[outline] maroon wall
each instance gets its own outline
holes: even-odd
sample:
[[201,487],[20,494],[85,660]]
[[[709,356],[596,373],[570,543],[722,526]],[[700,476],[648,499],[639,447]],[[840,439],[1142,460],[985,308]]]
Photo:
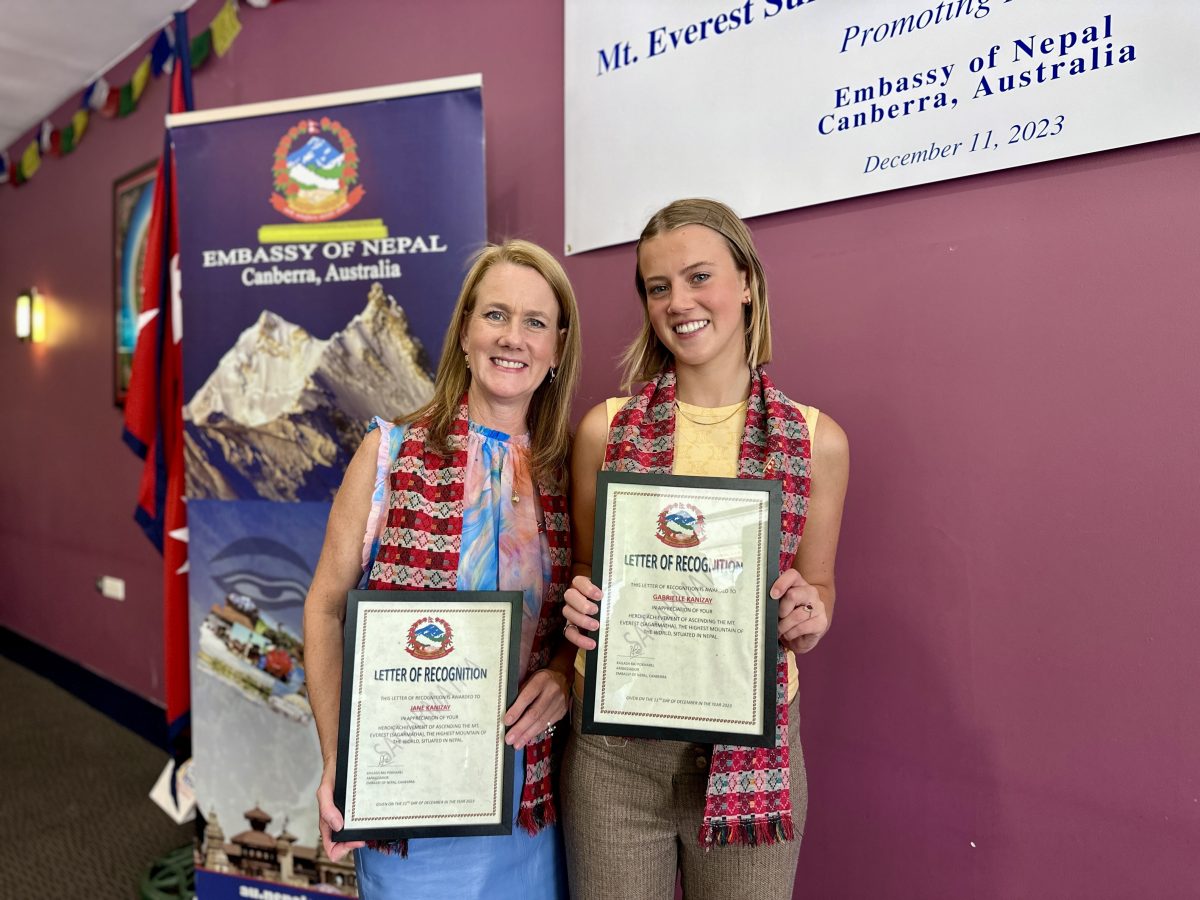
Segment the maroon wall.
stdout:
[[[1191,644],[1200,630],[1200,506],[1197,335],[1200,330],[1200,138],[1193,137],[766,217],[752,221],[771,280],[777,333],[775,377],[790,393],[833,413],[851,435],[853,468],[841,557],[837,627],[802,666],[804,729],[812,798],[797,897],[1191,897],[1200,889],[1199,656]],[[154,84],[131,119],[96,121],[75,156],[48,162],[29,185],[0,191],[0,299],[33,282],[51,298],[51,344],[35,348],[0,339],[0,374],[10,438],[0,446],[0,623],[156,700],[161,698],[157,558],[130,519],[139,465],[119,441],[120,417],[111,404],[111,181],[158,152],[165,84]],[[295,0],[261,12],[242,6],[244,30],[230,54],[196,76],[201,108],[480,71],[484,79],[490,233],[562,246],[562,14],[559,0],[467,3]],[[567,260],[584,309],[586,369],[579,410],[614,391],[613,358],[638,321],[627,245]],[[99,574],[118,574],[130,582],[125,603],[101,599],[92,586]],[[192,12],[193,31],[216,11],[215,0],[202,0]]]

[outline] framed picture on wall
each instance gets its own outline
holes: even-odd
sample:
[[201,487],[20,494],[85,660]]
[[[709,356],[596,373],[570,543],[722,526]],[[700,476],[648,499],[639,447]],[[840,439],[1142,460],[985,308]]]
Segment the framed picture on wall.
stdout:
[[119,407],[124,405],[128,388],[139,315],[142,309],[142,277],[156,176],[156,161],[152,161],[115,180],[113,190],[114,292],[114,403]]

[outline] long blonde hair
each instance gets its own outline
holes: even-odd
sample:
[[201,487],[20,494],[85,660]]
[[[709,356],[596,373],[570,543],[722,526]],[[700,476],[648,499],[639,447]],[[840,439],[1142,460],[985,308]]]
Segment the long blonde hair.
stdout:
[[621,363],[623,370],[622,389],[629,392],[634,383],[654,379],[672,360],[672,356],[655,334],[648,315],[646,286],[640,270],[640,249],[647,240],[685,225],[702,225],[716,231],[724,238],[737,267],[746,277],[751,301],[745,312],[745,335],[746,357],[751,368],[765,364],[771,360],[771,334],[765,274],[750,232],[744,222],[725,204],[709,199],[691,198],[674,201],[654,214],[641,233],[636,249],[638,256],[635,272],[635,284],[643,305],[643,320],[640,332],[622,355]]
[[459,343],[468,319],[475,307],[478,285],[489,270],[498,264],[507,263],[532,269],[542,276],[554,293],[559,306],[560,352],[555,377],[545,379],[531,398],[527,419],[531,443],[530,466],[537,481],[560,487],[565,483],[565,469],[570,447],[569,408],[579,376],[581,351],[576,298],[565,272],[557,260],[545,249],[529,241],[511,239],[499,244],[488,244],[475,258],[465,277],[446,333],[431,400],[422,408],[396,421],[401,422],[424,420],[427,424],[429,439],[436,448],[447,453],[449,431],[458,414],[460,400],[470,385],[471,376]]

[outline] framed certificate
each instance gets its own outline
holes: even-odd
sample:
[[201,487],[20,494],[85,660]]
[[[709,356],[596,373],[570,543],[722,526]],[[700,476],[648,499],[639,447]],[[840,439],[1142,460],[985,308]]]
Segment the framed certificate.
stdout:
[[349,592],[346,616],[335,799],[344,816],[344,829],[334,835],[334,840],[389,840],[418,837],[511,834],[513,750],[504,743],[503,716],[517,694],[522,603],[521,592],[465,592],[360,590]]
[[597,648],[587,654],[583,732],[754,746],[774,745],[778,617],[768,592],[778,574],[781,485],[773,480],[712,478],[603,472],[598,475],[592,581],[604,591],[598,615]]

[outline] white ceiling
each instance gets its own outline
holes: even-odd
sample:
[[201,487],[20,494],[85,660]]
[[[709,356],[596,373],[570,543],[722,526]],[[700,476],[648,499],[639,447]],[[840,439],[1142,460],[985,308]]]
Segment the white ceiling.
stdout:
[[[0,150],[11,150],[14,156],[24,148],[12,146],[25,132],[39,124],[59,106],[161,29],[176,11],[189,8],[195,0],[0,0]],[[53,122],[61,129],[65,120]]]

